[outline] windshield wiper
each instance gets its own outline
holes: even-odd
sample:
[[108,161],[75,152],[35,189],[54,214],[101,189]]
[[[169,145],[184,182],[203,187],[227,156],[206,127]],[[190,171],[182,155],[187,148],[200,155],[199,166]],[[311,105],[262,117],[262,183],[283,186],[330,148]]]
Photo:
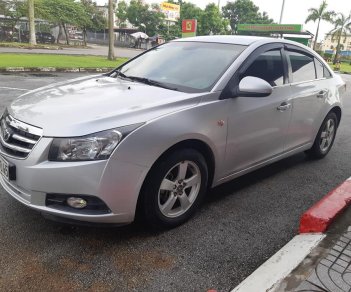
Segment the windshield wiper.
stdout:
[[155,86],[159,87],[176,91],[178,91],[178,88],[172,87],[165,84],[161,82],[154,80],[142,77],[132,76],[127,76],[122,73],[125,76],[121,76],[128,79],[142,83],[153,86]]
[[112,77],[118,78],[116,77],[128,78],[128,76],[127,76],[119,70],[116,70],[112,72],[117,74],[116,75]]

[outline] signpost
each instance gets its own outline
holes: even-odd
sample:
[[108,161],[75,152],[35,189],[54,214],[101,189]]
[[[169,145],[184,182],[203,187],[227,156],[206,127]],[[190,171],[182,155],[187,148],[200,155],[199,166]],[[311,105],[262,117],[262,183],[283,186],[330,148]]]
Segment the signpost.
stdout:
[[163,12],[164,13],[166,17],[165,20],[168,21],[176,22],[179,19],[180,15],[180,5],[175,4],[171,3],[163,2],[160,4],[161,12]]
[[283,38],[295,41],[306,45],[306,47],[313,36],[309,31],[303,31],[303,25],[299,24],[238,24],[237,30],[239,34],[262,35],[279,35]]
[[194,19],[183,20],[182,23],[182,37],[184,38],[188,37],[192,37],[196,36],[197,26],[197,21],[198,20]]
[[247,31],[256,32],[279,33],[301,33],[303,30],[303,26],[300,24],[238,24],[238,31],[249,32]]

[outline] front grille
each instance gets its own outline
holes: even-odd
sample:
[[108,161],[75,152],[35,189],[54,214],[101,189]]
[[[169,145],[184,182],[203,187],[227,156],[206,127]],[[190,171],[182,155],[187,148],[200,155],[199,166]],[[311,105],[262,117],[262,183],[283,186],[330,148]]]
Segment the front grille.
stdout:
[[0,120],[0,144],[2,152],[15,157],[22,158],[26,158],[32,150],[41,137],[42,135],[42,129],[32,126],[22,122],[15,119],[10,115],[6,111]]

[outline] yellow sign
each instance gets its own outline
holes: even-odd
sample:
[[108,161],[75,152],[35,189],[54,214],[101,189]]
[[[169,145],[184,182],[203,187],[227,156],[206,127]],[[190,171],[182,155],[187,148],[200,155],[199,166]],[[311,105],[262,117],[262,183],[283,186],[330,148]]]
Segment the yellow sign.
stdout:
[[171,3],[163,2],[160,5],[161,10],[166,16],[166,20],[171,21],[176,21],[179,19],[180,15],[180,5],[175,4]]

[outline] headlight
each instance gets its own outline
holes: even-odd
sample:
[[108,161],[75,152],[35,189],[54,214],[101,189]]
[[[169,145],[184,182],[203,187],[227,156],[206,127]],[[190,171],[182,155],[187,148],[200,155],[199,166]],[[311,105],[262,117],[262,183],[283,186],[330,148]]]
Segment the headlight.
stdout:
[[80,137],[60,138],[54,138],[49,151],[49,155],[48,159],[51,161],[78,161],[101,160],[109,158],[109,157],[121,140],[134,130],[143,124],[134,125],[108,130]]

